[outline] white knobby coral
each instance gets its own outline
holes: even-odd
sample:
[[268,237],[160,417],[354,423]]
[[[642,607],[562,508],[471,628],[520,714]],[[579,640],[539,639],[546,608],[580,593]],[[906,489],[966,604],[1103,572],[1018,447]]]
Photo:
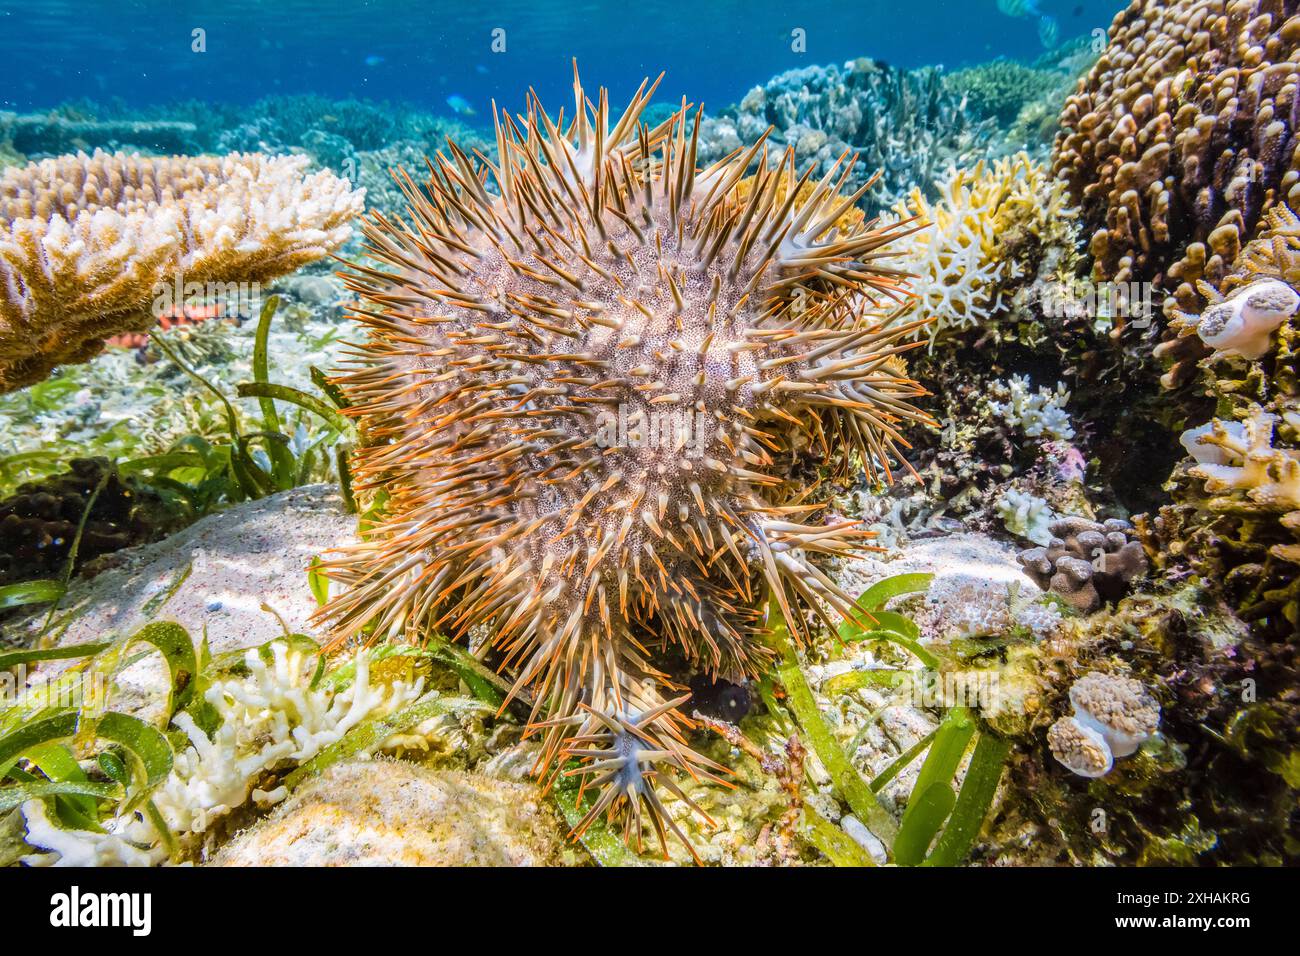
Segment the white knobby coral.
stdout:
[[1053,537],[1049,527],[1055,516],[1047,502],[1043,499],[1013,488],[1006,491],[995,507],[1007,530],[1042,546],[1049,545]]
[[1068,441],[1074,437],[1074,431],[1064,407],[1069,400],[1070,393],[1063,384],[1058,382],[1054,391],[1042,385],[1036,391],[1031,391],[1031,382],[1027,376],[1013,375],[1009,381],[994,386],[994,393],[1000,397],[1006,396],[1006,402],[989,401],[991,412],[1019,430],[1026,436]]
[[[311,687],[316,665],[313,656],[283,642],[272,643],[268,661],[254,648],[244,656],[248,674],[214,682],[204,695],[222,721],[210,737],[187,712],[177,715],[173,723],[190,738],[190,746],[176,756],[172,773],[152,797],[170,831],[181,835],[203,833],[215,820],[253,798],[261,807],[282,801],[288,793],[282,786],[268,793],[252,789],[261,776],[278,766],[302,765],[364,721],[385,717],[410,705],[422,695],[424,679],[371,683],[369,652],[359,651],[354,660],[356,677],[341,691],[331,686]],[[167,859],[161,836],[147,819],[133,813],[105,822],[103,833],[59,829],[51,824],[40,800],[24,803],[22,812],[27,825],[26,842],[45,851],[23,858],[30,865],[157,864]],[[381,743],[375,750],[394,744],[411,745],[410,734]]]

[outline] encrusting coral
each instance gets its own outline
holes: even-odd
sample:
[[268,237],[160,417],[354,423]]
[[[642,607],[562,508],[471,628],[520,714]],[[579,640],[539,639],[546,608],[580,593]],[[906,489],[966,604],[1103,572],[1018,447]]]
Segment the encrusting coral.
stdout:
[[1195,309],[1195,282],[1218,282],[1274,203],[1300,200],[1300,153],[1294,145],[1300,78],[1300,19],[1291,0],[1135,0],[1113,20],[1107,49],[1065,105],[1054,153],[1054,171],[1064,178],[1081,207],[1098,281],[1154,281],[1173,293],[1165,309]]
[[575,75],[575,113],[562,129],[531,96],[526,115],[496,117],[497,161],[481,170],[452,142],[423,187],[404,179],[409,208],[405,222],[378,215],[365,227],[370,252],[385,268],[360,266],[349,282],[367,304],[356,314],[369,333],[339,381],[370,444],[354,458],[358,490],[384,488],[387,502],[364,539],[324,565],[344,591],[323,610],[338,642],[374,635],[422,637],[441,627],[463,637],[483,625],[515,681],[512,694],[531,701],[533,731],[545,733],[538,771],[546,774],[573,757],[597,797],[579,831],[604,812],[620,812],[630,844],[640,846],[643,811],[660,836],[678,827],[660,803],[659,787],[680,795],[675,772],[712,780],[724,769],[688,748],[677,686],[663,669],[674,654],[723,679],[754,675],[769,658],[755,606],[768,586],[796,632],[807,632],[804,610],[855,616],[854,601],[809,558],[856,553],[868,533],[829,512],[797,467],[809,451],[834,475],[856,457],[871,476],[888,476],[903,424],[929,421],[907,401],[922,392],[896,365],[911,327],[871,324],[859,312],[865,299],[903,296],[895,270],[875,266],[877,253],[910,227],[836,226],[868,187],[842,196],[855,164],[840,162],[815,181],[812,168],[794,180],[792,148],[739,189],[764,140],[701,171],[695,163],[700,114],[684,107],[653,129],[638,121],[655,87],[646,80],[612,129],[606,92],[589,101]]
[[163,288],[177,282],[200,293],[211,283],[258,283],[288,273],[337,249],[349,235],[349,220],[362,210],[363,194],[327,171],[305,176],[308,158],[234,154],[223,157],[148,158],[100,152],[61,157],[6,170],[0,177],[0,393],[40,381],[57,365],[85,361],[112,335],[146,330],[153,319],[151,308]]

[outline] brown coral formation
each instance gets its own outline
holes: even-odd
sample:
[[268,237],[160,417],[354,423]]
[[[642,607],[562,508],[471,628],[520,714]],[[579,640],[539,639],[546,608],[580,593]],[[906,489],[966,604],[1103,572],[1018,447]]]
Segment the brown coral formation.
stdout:
[[1082,613],[1090,613],[1098,609],[1104,601],[1114,601],[1126,594],[1129,583],[1147,573],[1147,560],[1141,544],[1130,536],[1134,526],[1121,519],[1110,519],[1100,523],[1079,517],[1065,517],[1052,522],[1048,528],[1053,538],[1046,547],[1035,547],[1021,552],[1018,558],[1026,573],[1040,588],[1058,595]]
[[1182,308],[1193,308],[1197,280],[1220,281],[1265,214],[1276,202],[1300,200],[1300,155],[1295,138],[1300,109],[1300,18],[1295,0],[1135,0],[1112,23],[1109,46],[1065,106],[1054,152],[1054,170],[1066,180],[1083,208],[1097,280],[1154,282],[1171,291]]
[[0,178],[0,393],[39,381],[57,365],[87,360],[113,335],[146,330],[154,319],[150,309],[163,287],[178,282],[201,290],[211,283],[256,283],[284,275],[329,253],[347,238],[349,220],[361,210],[363,195],[327,171],[305,176],[307,158],[235,154],[223,157],[150,158],[100,152],[61,157],[6,170]]
[[20,486],[14,495],[0,502],[0,585],[29,579],[56,576],[63,570],[88,504],[92,505],[77,552],[78,564],[108,553],[156,539],[175,526],[157,494],[120,475],[106,459],[74,459],[69,472]]
[[1170,327],[1179,337],[1217,350],[1194,363],[1186,357],[1168,373],[1184,382],[1199,374],[1198,388],[1213,400],[1216,416],[1182,434],[1182,444],[1190,459],[1174,471],[1171,486],[1176,503],[1140,523],[1152,554],[1163,553],[1172,565],[1185,564],[1222,588],[1229,601],[1262,635],[1283,636],[1300,633],[1300,588],[1296,572],[1300,556],[1300,332],[1293,314],[1300,301],[1300,219],[1284,204],[1272,209],[1259,237],[1247,244],[1218,288],[1203,282],[1197,287],[1207,306],[1198,314],[1177,311]]

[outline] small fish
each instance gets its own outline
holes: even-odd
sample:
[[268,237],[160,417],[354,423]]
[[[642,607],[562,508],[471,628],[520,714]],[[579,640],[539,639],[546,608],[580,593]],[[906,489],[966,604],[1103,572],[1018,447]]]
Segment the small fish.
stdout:
[[475,111],[464,97],[457,94],[454,94],[446,98],[446,103],[453,111],[459,115],[470,116],[475,115]]
[[364,57],[364,65],[372,68],[380,65],[384,63],[386,58],[381,55],[372,54]]
[[477,73],[481,75],[486,75],[489,73],[489,69],[486,65],[479,63],[481,64],[476,64],[474,68]]
[[1038,23],[1038,35],[1040,42],[1045,49],[1054,49],[1060,40],[1060,28],[1056,19],[1047,15],[1042,15]]
[[995,0],[998,10],[1009,17],[1018,18],[1036,17],[1039,21],[1037,30],[1040,43],[1046,48],[1052,48],[1058,43],[1060,35],[1060,28],[1055,18],[1041,11],[1038,0]]

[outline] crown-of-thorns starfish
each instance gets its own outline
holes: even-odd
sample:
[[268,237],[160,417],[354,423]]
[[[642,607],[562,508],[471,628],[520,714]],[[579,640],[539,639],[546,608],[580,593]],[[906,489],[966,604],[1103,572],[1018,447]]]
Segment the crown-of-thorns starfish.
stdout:
[[594,104],[584,94],[575,67],[574,117],[551,119],[531,92],[523,116],[494,111],[498,155],[473,160],[453,142],[430,162],[426,184],[397,173],[409,205],[404,221],[374,213],[364,229],[375,266],[359,265],[349,279],[367,335],[337,376],[369,441],[353,461],[358,487],[388,491],[382,519],[327,566],[344,590],[323,612],[339,642],[366,634],[420,636],[441,629],[460,637],[481,626],[519,693],[533,700],[531,729],[544,735],[538,771],[549,776],[571,759],[598,797],[582,828],[603,811],[624,813],[626,835],[639,844],[643,808],[663,842],[665,817],[655,783],[677,794],[674,772],[715,780],[720,767],[688,748],[683,735],[692,723],[664,693],[678,688],[660,668],[671,649],[695,667],[731,679],[758,673],[767,660],[756,606],[769,587],[795,630],[806,630],[804,613],[853,615],[853,601],[808,556],[851,556],[868,546],[858,523],[828,518],[808,462],[842,477],[856,464],[887,480],[904,423],[931,421],[907,401],[923,393],[898,362],[909,326],[866,321],[865,306],[905,298],[904,274],[879,263],[888,243],[916,225],[878,226],[847,214],[866,188],[841,196],[854,162],[844,159],[818,182],[796,175],[792,150],[770,163],[761,140],[702,171],[695,168],[700,112],[682,108],[654,129],[638,121],[659,82],[645,81],[612,127],[604,88]]

